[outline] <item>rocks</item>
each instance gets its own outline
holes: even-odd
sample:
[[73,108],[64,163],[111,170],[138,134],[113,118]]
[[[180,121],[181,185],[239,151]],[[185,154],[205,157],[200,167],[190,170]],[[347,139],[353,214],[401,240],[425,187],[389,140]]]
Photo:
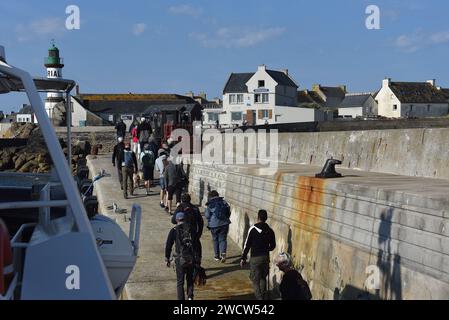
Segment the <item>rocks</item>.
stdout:
[[[45,173],[50,172],[52,164],[51,158],[48,152],[47,146],[45,141],[38,126],[30,123],[25,124],[13,123],[8,133],[9,138],[26,139],[26,146],[5,147],[0,150],[0,171],[10,170],[11,171],[33,173]],[[83,159],[91,152],[91,142],[81,138],[77,141],[73,141],[72,154],[72,171],[76,172],[78,160]],[[59,137],[59,142],[66,157],[68,152],[67,144],[63,137]],[[18,141],[13,139],[11,145],[14,145],[13,141]]]

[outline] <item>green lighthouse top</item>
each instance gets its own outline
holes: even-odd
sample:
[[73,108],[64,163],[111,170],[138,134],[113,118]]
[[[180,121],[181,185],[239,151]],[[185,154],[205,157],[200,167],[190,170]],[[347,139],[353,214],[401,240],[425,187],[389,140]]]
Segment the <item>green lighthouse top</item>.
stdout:
[[62,58],[60,58],[59,51],[54,42],[54,40],[52,40],[52,44],[48,51],[48,57],[45,58],[45,65],[47,68],[51,67],[56,68],[60,68],[64,67],[62,60]]

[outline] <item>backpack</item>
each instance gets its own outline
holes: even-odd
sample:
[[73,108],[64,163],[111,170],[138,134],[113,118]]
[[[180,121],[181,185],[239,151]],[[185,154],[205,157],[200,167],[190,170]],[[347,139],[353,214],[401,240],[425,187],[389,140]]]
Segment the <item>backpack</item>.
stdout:
[[177,259],[179,259],[180,266],[184,268],[187,267],[192,267],[194,264],[194,257],[193,242],[191,234],[191,225],[187,223],[183,223],[176,227],[176,235],[177,255]]
[[134,166],[133,157],[133,153],[132,151],[124,150],[124,160],[123,158],[126,167],[132,168]]
[[145,167],[150,167],[154,165],[154,156],[153,152],[146,150],[148,151],[144,151],[144,154],[142,158],[142,165]]
[[215,203],[215,209],[213,213],[217,219],[222,220],[222,221],[225,220],[229,219],[231,213],[229,205],[223,200],[221,200]]
[[175,165],[176,177],[176,181],[179,182],[186,182],[187,180],[186,174],[185,173],[183,169],[181,164],[177,165]]

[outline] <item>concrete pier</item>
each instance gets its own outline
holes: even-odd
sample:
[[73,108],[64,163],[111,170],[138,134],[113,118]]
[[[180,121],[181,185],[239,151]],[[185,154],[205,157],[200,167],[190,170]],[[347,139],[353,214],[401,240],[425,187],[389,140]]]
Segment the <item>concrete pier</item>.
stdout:
[[[269,214],[268,223],[274,228],[278,245],[274,253],[285,251],[292,254],[296,265],[310,285],[315,299],[449,299],[449,199],[449,181],[343,169],[338,170],[345,177],[337,179],[316,179],[315,174],[321,171],[322,167],[290,164],[281,164],[276,173],[267,175],[257,165],[208,165],[203,163],[190,165],[190,190],[196,202],[203,202],[208,189],[217,189],[231,205],[232,209],[230,237],[241,245],[245,239],[249,226],[255,222],[257,209],[266,209]],[[271,284],[276,286],[280,279],[278,269],[272,266],[270,273]]]
[[[159,206],[159,187],[152,188],[153,194],[146,197],[144,189],[136,189],[136,196],[125,200],[119,184],[116,169],[112,165],[110,155],[88,156],[88,165],[93,176],[104,168],[109,176],[100,179],[95,185],[95,192],[99,200],[101,213],[115,219],[125,232],[128,233],[130,212],[133,203],[139,203],[142,208],[142,224],[139,256],[135,267],[126,286],[125,295],[128,299],[161,300],[176,300],[176,275],[173,268],[167,268],[164,263],[165,245],[168,232],[173,226],[170,221],[171,217]],[[252,287],[249,278],[249,270],[242,270],[239,266],[241,248],[229,239],[228,248],[228,261],[224,264],[214,261],[212,242],[209,230],[205,227],[202,239],[203,251],[203,266],[206,270],[208,278],[206,286],[195,288],[195,300],[222,299],[253,299]],[[119,207],[129,211],[124,214],[117,214],[108,209],[114,201]]]

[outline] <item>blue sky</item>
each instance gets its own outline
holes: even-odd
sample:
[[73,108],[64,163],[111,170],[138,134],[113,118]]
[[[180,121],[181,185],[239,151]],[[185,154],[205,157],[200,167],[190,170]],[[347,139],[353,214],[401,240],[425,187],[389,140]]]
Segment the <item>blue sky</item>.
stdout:
[[[51,39],[55,40],[65,60],[64,77],[76,80],[84,93],[103,92],[180,93],[205,91],[211,99],[220,94],[230,72],[252,72],[262,63],[273,69],[288,69],[301,88],[310,88],[313,83],[329,85],[346,84],[350,91],[372,91],[378,89],[383,78],[389,76],[395,80],[420,81],[436,78],[439,85],[449,87],[449,23],[447,17],[449,6],[448,0],[339,0],[317,1],[293,0],[230,0],[224,1],[202,0],[194,1],[130,0],[126,1],[86,0],[60,1],[0,0],[0,43],[6,47],[9,62],[25,69],[35,76],[45,76],[43,64]],[[81,15],[81,30],[65,30],[66,7],[71,4],[78,5]],[[365,26],[365,9],[372,3],[380,8],[381,30],[368,30]],[[24,95],[1,95],[0,110],[17,110],[20,104],[26,102]]]

